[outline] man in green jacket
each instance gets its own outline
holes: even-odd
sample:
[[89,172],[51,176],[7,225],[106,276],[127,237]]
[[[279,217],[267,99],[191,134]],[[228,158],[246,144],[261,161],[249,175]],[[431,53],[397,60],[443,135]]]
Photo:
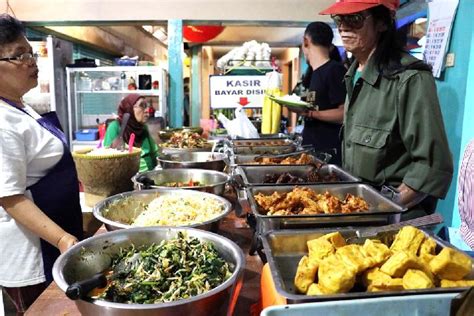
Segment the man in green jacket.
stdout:
[[437,199],[445,197],[451,182],[453,171],[453,163],[448,144],[433,77],[428,66],[404,52],[402,43],[397,40],[394,16],[399,4],[399,0],[381,0],[376,3],[370,0],[341,0],[321,13],[331,15],[337,26],[346,50],[352,53],[355,60],[345,77],[347,96],[345,107],[343,138],[343,167],[350,172],[377,187],[388,185],[397,188],[396,201],[408,207],[414,207],[429,213],[434,211]]

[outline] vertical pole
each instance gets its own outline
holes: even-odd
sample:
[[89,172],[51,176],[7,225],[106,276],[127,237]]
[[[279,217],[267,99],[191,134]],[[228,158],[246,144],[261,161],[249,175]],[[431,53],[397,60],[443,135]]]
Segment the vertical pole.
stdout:
[[170,105],[169,109],[170,117],[170,127],[182,127],[183,123],[183,101],[184,97],[183,86],[183,65],[182,60],[183,38],[182,34],[183,26],[183,21],[181,20],[173,19],[168,21],[168,62],[170,81]]
[[190,97],[191,119],[191,126],[200,126],[201,110],[201,74],[201,55],[200,57],[201,45],[192,48],[191,69],[191,86]]

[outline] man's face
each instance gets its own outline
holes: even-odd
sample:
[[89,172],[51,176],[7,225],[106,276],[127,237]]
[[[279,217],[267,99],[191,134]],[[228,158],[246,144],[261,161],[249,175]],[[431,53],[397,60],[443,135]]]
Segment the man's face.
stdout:
[[346,50],[356,55],[361,52],[367,51],[371,52],[376,45],[379,31],[378,31],[373,18],[368,11],[363,11],[355,14],[345,15],[333,15],[332,17],[337,26],[344,46]]
[[[10,96],[21,97],[31,89],[37,86],[38,82],[38,68],[34,59],[21,61],[17,60],[4,61],[0,61],[0,93]],[[27,40],[24,36],[20,36],[16,41],[0,46],[0,58],[17,57],[25,53],[32,53],[32,49]]]

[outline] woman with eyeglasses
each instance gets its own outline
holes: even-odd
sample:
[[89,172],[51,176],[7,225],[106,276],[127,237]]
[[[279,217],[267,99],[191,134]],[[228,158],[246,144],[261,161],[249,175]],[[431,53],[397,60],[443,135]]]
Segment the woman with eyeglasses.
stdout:
[[406,217],[414,217],[434,212],[437,199],[445,197],[451,182],[453,171],[453,164],[444,127],[434,80],[429,66],[411,56],[403,50],[403,45],[398,38],[395,21],[395,13],[399,5],[399,0],[340,0],[319,14],[330,14],[338,29],[345,49],[353,54],[355,60],[345,77],[345,82],[348,95],[345,106],[343,137],[343,167],[353,174],[378,187],[386,185],[396,188],[394,195],[396,201],[413,210]]
[[6,14],[0,14],[0,21],[0,212],[0,285],[14,302],[18,315],[22,315],[52,280],[52,267],[55,260],[59,255],[83,237],[82,216],[79,200],[79,186],[75,166],[57,117],[53,112],[41,116],[21,100],[23,95],[38,84],[38,69],[35,56],[25,36],[21,22]]
[[312,22],[306,28],[303,39],[303,52],[307,61],[312,69],[310,84],[307,94],[306,101],[311,103],[317,106],[317,110],[313,110],[301,113],[305,118],[303,133],[303,145],[312,145],[316,150],[321,151],[330,152],[332,156],[331,163],[341,165],[341,141],[339,135],[340,130],[343,119],[343,109],[346,93],[345,87],[343,81],[346,69],[341,62],[341,58],[337,49],[332,43],[333,37],[333,32],[330,26],[322,22]]
[[118,119],[113,121],[108,125],[104,139],[103,144],[106,147],[113,146],[114,140],[119,136],[121,123],[125,113],[129,113],[130,115],[124,131],[123,138],[125,144],[128,144],[131,134],[135,134],[134,146],[141,148],[140,172],[152,170],[156,167],[157,163],[158,147],[149,132],[146,123],[149,117],[149,113],[147,104],[143,96],[136,94],[130,94],[123,99],[119,104],[118,109]]

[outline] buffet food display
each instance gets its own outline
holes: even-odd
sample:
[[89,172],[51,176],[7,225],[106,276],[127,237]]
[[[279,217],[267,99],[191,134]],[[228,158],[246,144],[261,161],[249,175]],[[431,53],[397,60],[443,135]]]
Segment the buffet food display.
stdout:
[[209,242],[203,242],[194,237],[187,237],[179,231],[177,237],[169,240],[163,240],[159,243],[154,243],[150,245],[140,247],[130,246],[126,248],[121,248],[119,252],[112,257],[112,264],[108,273],[109,280],[106,287],[97,291],[92,298],[120,303],[135,304],[154,304],[174,301],[191,297],[205,293],[221,284],[229,278],[231,274],[229,264],[221,257],[213,244]]
[[277,291],[286,298],[289,303],[297,303],[345,299],[357,299],[383,296],[459,292],[460,288],[474,284],[472,277],[472,259],[468,256],[426,231],[410,226],[406,226],[398,230],[387,231],[364,236],[364,229],[342,228],[329,229],[272,231],[264,236],[263,243]]
[[362,198],[349,193],[348,192],[342,200],[327,191],[322,194],[318,194],[312,189],[305,187],[296,187],[290,192],[274,192],[270,195],[266,195],[261,193],[257,193],[254,198],[263,213],[267,215],[298,215],[325,214],[348,213],[364,212],[369,210],[369,204]]
[[404,226],[395,236],[394,241],[390,244],[378,239],[366,239],[363,245],[347,243],[339,232],[327,234],[307,242],[308,254],[302,257],[298,265],[294,282],[296,290],[307,295],[319,295],[345,293],[352,291],[383,292],[425,289],[429,289],[437,287],[458,287],[462,284],[474,284],[474,280],[462,280],[472,271],[472,262],[468,256],[452,248],[444,247],[436,252],[437,245],[436,241],[413,226]]
[[[219,236],[202,230],[218,231],[219,221],[231,212],[231,203],[223,198],[226,185],[236,190],[238,203],[247,214],[247,222],[253,231],[252,249],[264,250],[277,291],[291,304],[318,301],[367,298],[394,295],[451,293],[474,284],[471,258],[428,232],[411,226],[405,226],[399,230],[368,234],[369,229],[386,224],[398,223],[406,209],[336,165],[327,164],[329,154],[324,158],[301,146],[299,140],[289,137],[227,140],[222,152],[210,152],[211,144],[199,134],[189,130],[170,130],[163,134],[170,138],[159,146],[165,151],[158,159],[162,169],[133,174],[127,177],[137,191],[123,190],[96,203],[92,214],[111,231],[110,238],[95,236],[68,250],[56,263],[54,277],[62,289],[100,273],[107,279],[106,287],[89,292],[76,303],[84,314],[97,314],[111,310],[118,312],[129,309],[148,315],[180,315],[197,310],[199,315],[223,315],[233,308],[230,299],[240,287],[243,256],[239,247]],[[139,150],[123,153],[113,149],[99,148],[73,154],[77,164],[110,157],[128,157],[134,169],[139,157]],[[83,176],[85,168],[79,167],[79,174]]]
[[212,147],[212,144],[209,143],[206,138],[202,137],[199,133],[185,132],[174,132],[168,140],[160,145],[161,147],[170,148],[201,148]]

